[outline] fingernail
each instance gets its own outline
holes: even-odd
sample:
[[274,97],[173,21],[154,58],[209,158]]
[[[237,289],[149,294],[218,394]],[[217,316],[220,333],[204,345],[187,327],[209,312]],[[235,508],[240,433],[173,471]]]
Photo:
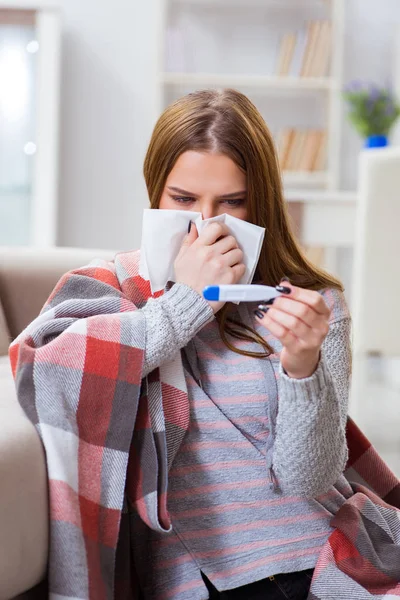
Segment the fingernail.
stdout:
[[284,282],[291,283],[290,279],[288,277],[284,276],[283,278],[282,276],[281,282]]
[[275,290],[276,289],[279,292],[285,294],[290,294],[292,290],[290,290],[292,289],[287,287],[281,286],[276,286]]
[[263,301],[262,304],[266,306],[271,306],[275,302],[276,298],[273,298],[266,301]]
[[264,317],[264,313],[259,310],[256,310],[254,311],[255,317],[256,315],[259,319],[263,319]]
[[262,313],[267,313],[270,309],[270,307],[264,304],[261,304],[258,306],[258,310],[264,312]]
[[192,221],[190,221],[188,227],[188,233],[190,233],[192,224]]

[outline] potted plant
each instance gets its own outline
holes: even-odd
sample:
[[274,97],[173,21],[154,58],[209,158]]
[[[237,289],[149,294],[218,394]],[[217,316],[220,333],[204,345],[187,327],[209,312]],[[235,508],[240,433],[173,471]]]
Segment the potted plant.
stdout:
[[365,140],[365,147],[381,147],[388,145],[388,137],[391,129],[400,115],[400,106],[390,88],[380,87],[374,84],[355,81],[349,84],[344,90],[343,95],[349,106],[349,119],[357,131]]

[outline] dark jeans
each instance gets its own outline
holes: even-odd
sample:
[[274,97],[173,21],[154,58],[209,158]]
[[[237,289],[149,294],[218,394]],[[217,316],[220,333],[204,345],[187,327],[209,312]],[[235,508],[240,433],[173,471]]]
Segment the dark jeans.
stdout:
[[313,574],[313,569],[303,571],[276,575],[271,578],[269,578],[237,588],[223,592],[219,592],[211,583],[203,573],[201,574],[210,593],[209,598],[212,600],[216,599],[223,600],[306,600],[308,595]]

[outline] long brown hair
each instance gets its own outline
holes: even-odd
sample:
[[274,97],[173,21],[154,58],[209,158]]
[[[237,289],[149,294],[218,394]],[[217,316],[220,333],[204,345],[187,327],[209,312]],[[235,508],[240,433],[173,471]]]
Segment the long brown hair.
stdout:
[[[221,91],[206,90],[189,94],[170,105],[159,118],[153,133],[144,163],[144,175],[150,199],[151,208],[157,209],[169,174],[181,154],[187,151],[217,152],[229,156],[247,175],[247,221],[267,229],[256,273],[257,281],[266,285],[277,285],[283,276],[288,276],[294,285],[313,290],[321,290],[329,287],[343,290],[341,283],[325,272],[315,267],[307,260],[295,239],[283,195],[281,175],[273,139],[263,118],[252,102],[245,95],[235,90],[228,89]],[[229,348],[238,353],[253,356],[267,356],[273,351],[265,340],[253,329],[242,323],[229,318],[229,306],[226,305],[217,315],[222,339]],[[244,352],[234,346],[228,337],[260,343],[264,349],[263,353]]]

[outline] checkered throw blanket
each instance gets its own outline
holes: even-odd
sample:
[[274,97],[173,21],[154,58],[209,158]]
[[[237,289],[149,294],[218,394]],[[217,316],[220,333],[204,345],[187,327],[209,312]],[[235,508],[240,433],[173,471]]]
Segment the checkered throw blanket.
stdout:
[[[140,597],[129,539],[135,535],[129,513],[135,512],[148,527],[168,533],[171,526],[167,505],[168,471],[189,426],[189,406],[181,357],[141,378],[145,343],[145,322],[140,309],[151,295],[149,284],[138,276],[139,252],[118,254],[113,262],[99,260],[63,276],[38,317],[10,346],[10,357],[20,403],[39,433],[46,452],[49,484],[50,536],[48,591],[50,599],[131,600]],[[309,600],[391,598],[400,597],[400,490],[400,484],[350,418],[347,431],[350,456],[346,473],[355,493],[342,507],[333,520],[334,529],[319,558],[309,596]]]

